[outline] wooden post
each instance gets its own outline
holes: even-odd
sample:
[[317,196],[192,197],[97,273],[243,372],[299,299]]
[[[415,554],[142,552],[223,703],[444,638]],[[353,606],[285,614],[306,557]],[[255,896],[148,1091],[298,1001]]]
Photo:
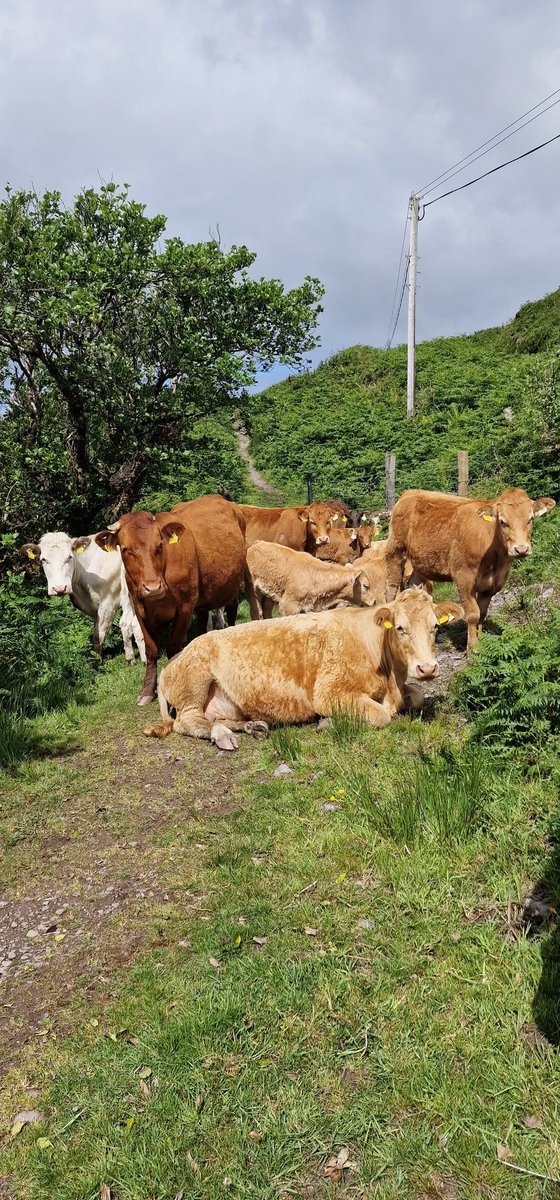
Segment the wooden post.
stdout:
[[313,474],[306,474],[307,492],[307,502],[309,505],[313,503]]
[[469,473],[469,456],[467,451],[458,451],[458,495],[464,497],[468,497]]
[[412,194],[410,198],[410,234],[409,257],[409,286],[408,309],[408,343],[407,366],[407,417],[413,417],[415,412],[415,329],[416,305],[417,244],[419,208],[418,196]]
[[391,513],[395,503],[395,487],[396,465],[396,458],[395,454],[386,454],[385,459],[386,493],[386,504],[387,510]]

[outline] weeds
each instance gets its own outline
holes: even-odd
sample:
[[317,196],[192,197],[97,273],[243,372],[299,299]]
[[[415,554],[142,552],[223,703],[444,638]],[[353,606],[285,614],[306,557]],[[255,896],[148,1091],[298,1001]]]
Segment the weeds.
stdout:
[[354,708],[337,706],[332,715],[332,724],[330,730],[330,735],[335,742],[342,746],[348,745],[363,737],[368,728],[365,718]]
[[294,765],[298,762],[301,757],[302,751],[302,743],[297,729],[287,726],[282,726],[272,732],[270,736],[270,742],[276,752],[282,760],[289,764]]
[[457,757],[445,752],[413,761],[402,775],[381,779],[371,771],[358,768],[348,781],[348,790],[357,805],[379,834],[402,844],[410,845],[427,840],[440,844],[464,842],[484,823],[489,791],[487,764],[484,758],[469,751]]

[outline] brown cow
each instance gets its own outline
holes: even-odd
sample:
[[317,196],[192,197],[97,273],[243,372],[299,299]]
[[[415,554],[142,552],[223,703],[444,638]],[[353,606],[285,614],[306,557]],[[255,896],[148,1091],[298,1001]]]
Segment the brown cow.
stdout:
[[246,522],[246,541],[248,547],[258,540],[274,542],[288,546],[295,550],[305,550],[314,555],[318,546],[328,543],[331,528],[337,528],[342,516],[327,504],[315,503],[310,505],[281,508],[267,508],[242,504],[237,506],[244,515]]
[[354,561],[360,552],[360,546],[357,530],[346,527],[341,529],[332,528],[329,535],[329,541],[316,548],[315,556],[318,560],[345,565]]
[[342,566],[332,562],[324,562],[309,554],[270,542],[258,541],[247,549],[247,562],[252,578],[255,591],[265,619],[272,616],[274,604],[278,603],[281,616],[310,612],[317,612],[343,605],[362,604],[362,587],[366,593],[369,589],[369,582],[366,574],[349,566]]
[[246,568],[245,521],[237,507],[218,496],[210,496],[175,506],[172,512],[153,514],[141,511],[126,514],[106,530],[96,535],[95,541],[105,550],[120,549],[125,570],[127,585],[145,641],[147,662],[144,682],[138,703],[147,704],[155,697],[157,662],[165,630],[169,630],[168,657],[177,654],[184,645],[195,609],[200,613],[202,628],[206,628],[208,610],[225,606],[231,624],[235,620],[238,593],[243,582],[250,602],[252,615],[259,616],[250,575]]
[[[420,708],[423,698],[417,682],[436,677],[435,635],[438,624],[462,615],[462,608],[451,602],[434,603],[425,592],[411,588],[392,603],[375,609],[351,608],[247,624],[212,633],[194,641],[165,668],[160,677],[159,696],[163,724],[143,730],[149,736],[165,737],[172,731],[213,741],[218,747],[234,751],[238,743],[232,731],[239,729],[258,735],[266,732],[268,723],[307,722],[317,715],[330,716],[342,707],[360,713],[369,724],[381,729],[404,707]],[[169,719],[170,706],[176,710],[176,720]]]
[[492,597],[501,590],[507,580],[512,559],[530,556],[533,517],[545,514],[556,505],[553,499],[543,498],[533,501],[523,489],[509,488],[494,500],[479,500],[414,489],[403,493],[393,510],[387,548],[387,600],[393,599],[401,585],[404,565],[408,557],[416,571],[434,581],[455,581],[467,621],[469,647],[476,643]]

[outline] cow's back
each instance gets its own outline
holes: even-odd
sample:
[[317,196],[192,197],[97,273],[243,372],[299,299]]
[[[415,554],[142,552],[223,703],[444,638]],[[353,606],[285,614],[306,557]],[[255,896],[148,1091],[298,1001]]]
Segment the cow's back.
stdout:
[[[450,580],[461,567],[474,569],[491,550],[495,539],[494,523],[485,523],[480,514],[480,506],[484,501],[419,490],[403,492],[392,513],[387,549],[388,557],[397,550],[407,556],[416,570],[434,580]],[[494,549],[499,555],[499,545]]]
[[177,520],[184,524],[192,536],[196,552],[199,576],[199,606],[220,607],[236,597],[242,584],[246,565],[245,520],[239,506],[216,495],[174,505],[173,514]]
[[267,508],[242,504],[237,506],[246,521],[246,543],[248,547],[257,541],[277,542],[296,550],[301,550],[305,547],[306,535],[306,526],[299,518],[304,511],[304,506],[284,508]]

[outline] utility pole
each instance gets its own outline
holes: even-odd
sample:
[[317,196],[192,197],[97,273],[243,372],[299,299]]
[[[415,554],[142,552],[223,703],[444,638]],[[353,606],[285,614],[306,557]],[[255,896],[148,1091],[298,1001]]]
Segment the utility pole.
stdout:
[[409,264],[408,329],[407,380],[407,416],[412,417],[415,413],[415,334],[416,300],[417,250],[419,204],[418,197],[413,193],[410,197],[410,231]]

